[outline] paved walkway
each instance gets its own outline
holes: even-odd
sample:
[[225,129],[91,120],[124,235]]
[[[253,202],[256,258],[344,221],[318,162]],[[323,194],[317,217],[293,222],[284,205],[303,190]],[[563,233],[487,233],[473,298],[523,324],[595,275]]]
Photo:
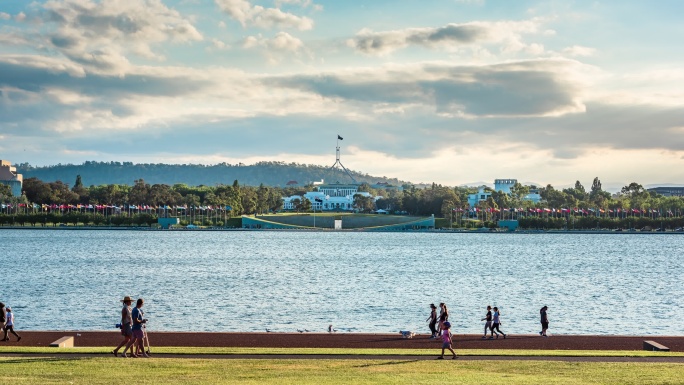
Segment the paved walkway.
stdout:
[[[430,340],[427,335],[417,335],[411,339],[403,339],[399,333],[387,334],[343,333],[207,333],[185,332],[160,332],[150,331],[151,346],[198,347],[327,348],[428,349],[440,349],[441,343],[437,340]],[[668,347],[674,352],[684,352],[684,336],[602,336],[580,335],[555,335],[545,339],[536,334],[510,334],[507,339],[482,340],[480,335],[468,335],[456,334],[453,339],[455,349],[495,349],[574,350],[643,350],[643,340],[653,340]],[[19,331],[23,339],[18,343],[14,341],[0,343],[0,346],[45,346],[64,336],[74,336],[76,347],[86,347],[117,346],[122,339],[118,331],[111,331],[49,331],[44,332],[32,331]]]
[[[372,360],[395,361],[411,361],[436,360],[438,355],[431,356],[427,355],[331,355],[263,354],[153,354],[150,359],[167,359],[171,358],[192,359],[227,359],[284,360]],[[583,357],[561,356],[500,356],[478,355],[458,356],[456,361],[551,361],[576,362],[622,362],[645,363],[677,363],[684,364],[684,356],[642,357]],[[2,353],[0,357],[27,358],[45,358],[65,360],[88,358],[115,358],[111,355],[100,354],[64,353],[60,354],[42,353]],[[451,356],[445,354],[445,360],[451,360]],[[139,358],[127,358],[133,360],[146,360]]]

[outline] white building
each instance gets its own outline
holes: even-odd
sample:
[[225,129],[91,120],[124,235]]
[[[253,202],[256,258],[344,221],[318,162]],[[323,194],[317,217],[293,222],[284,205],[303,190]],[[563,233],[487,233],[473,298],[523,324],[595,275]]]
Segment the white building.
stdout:
[[298,200],[306,199],[310,201],[313,209],[317,211],[331,211],[335,210],[350,211],[354,211],[354,195],[360,195],[368,197],[372,195],[367,192],[358,192],[358,185],[354,184],[320,184],[317,191],[307,192],[302,196],[296,195],[289,197],[283,197],[283,210],[295,210],[294,201]]

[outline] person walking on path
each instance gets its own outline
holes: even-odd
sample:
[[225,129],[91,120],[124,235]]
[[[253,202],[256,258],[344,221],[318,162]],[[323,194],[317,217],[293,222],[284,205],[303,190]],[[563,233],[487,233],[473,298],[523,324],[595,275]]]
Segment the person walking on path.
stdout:
[[433,339],[437,337],[437,328],[436,330],[437,318],[436,307],[434,304],[430,304],[431,312],[430,316],[426,319],[426,322],[429,322],[429,327],[431,331],[431,335],[430,339]]
[[547,315],[547,311],[548,307],[547,306],[543,306],[540,310],[541,326],[542,324],[542,331],[539,332],[540,336],[547,337],[547,330],[549,326],[549,323]]
[[[492,334],[496,334],[496,338],[498,339],[499,335],[499,333],[502,334],[504,339],[506,339],[506,334],[501,331],[499,327],[501,323],[500,320],[500,315],[499,311],[497,307],[494,307],[493,317],[492,324],[491,328]],[[494,337],[490,336],[489,338],[490,340]]]
[[439,322],[439,333],[441,334],[444,329],[443,325],[447,320],[448,322],[449,315],[447,307],[445,303],[440,303],[440,307]]
[[490,331],[490,336],[493,337],[492,322],[492,315],[491,306],[487,306],[487,312],[485,318],[481,319],[481,321],[486,321],[484,328],[484,334],[482,338],[482,339],[486,339],[487,337],[487,332]]
[[4,326],[4,336],[2,340],[3,341],[9,341],[8,334],[10,332],[15,336],[17,337],[17,342],[21,340],[21,338],[14,330],[14,316],[10,307],[8,306],[6,309],[6,322]]
[[143,336],[142,326],[146,321],[143,317],[142,307],[144,303],[144,299],[139,298],[136,303],[136,307],[132,311],[132,337],[124,349],[121,357],[127,358],[126,353],[127,350],[130,349],[131,357],[140,357],[136,355],[132,346],[135,345],[139,347],[143,352],[141,356],[142,357],[146,358],[150,357],[144,352],[143,342],[144,334]]
[[442,326],[443,326],[442,335],[442,340],[443,344],[442,345],[441,356],[438,357],[438,359],[444,359],[445,349],[448,349],[453,355],[452,359],[456,359],[456,354],[452,347],[452,334],[450,330],[451,325],[449,321],[445,321]]
[[1,302],[0,303],[0,329],[4,328],[5,322],[6,324],[6,319],[5,304]]
[[122,299],[123,306],[121,310],[121,321],[120,323],[121,333],[124,339],[112,352],[117,357],[119,349],[127,344],[130,340],[132,336],[132,311],[131,306],[132,300],[130,296],[125,296],[123,300]]

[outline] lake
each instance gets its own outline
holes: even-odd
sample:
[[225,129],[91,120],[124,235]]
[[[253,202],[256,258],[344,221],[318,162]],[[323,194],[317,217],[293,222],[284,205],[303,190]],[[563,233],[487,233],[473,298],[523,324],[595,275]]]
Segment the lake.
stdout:
[[22,230],[0,229],[0,261],[3,271],[0,300],[14,308],[17,330],[113,330],[120,317],[120,300],[127,295],[146,298],[145,309],[150,330],[179,331],[326,331],[329,323],[342,332],[395,332],[399,330],[427,331],[428,304],[446,302],[456,333],[481,333],[487,304],[501,308],[503,331],[515,335],[539,332],[539,307],[549,305],[550,334],[684,335],[682,324],[684,293],[682,255],[684,236],[660,234],[480,234],[409,232],[180,231]]

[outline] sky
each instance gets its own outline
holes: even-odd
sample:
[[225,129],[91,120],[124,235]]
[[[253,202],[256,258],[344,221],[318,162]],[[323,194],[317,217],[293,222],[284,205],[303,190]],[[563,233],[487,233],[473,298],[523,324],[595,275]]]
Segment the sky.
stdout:
[[644,184],[684,183],[684,2],[677,0],[641,1],[419,0],[319,0],[60,0],[36,1],[0,0],[0,158],[19,163],[50,165],[94,160],[151,163],[247,163],[275,161],[333,165],[337,135],[341,135],[342,162],[348,169],[415,182],[461,185],[504,178],[557,186],[571,185],[578,179],[587,187],[596,176],[607,186],[622,186],[634,181]]

